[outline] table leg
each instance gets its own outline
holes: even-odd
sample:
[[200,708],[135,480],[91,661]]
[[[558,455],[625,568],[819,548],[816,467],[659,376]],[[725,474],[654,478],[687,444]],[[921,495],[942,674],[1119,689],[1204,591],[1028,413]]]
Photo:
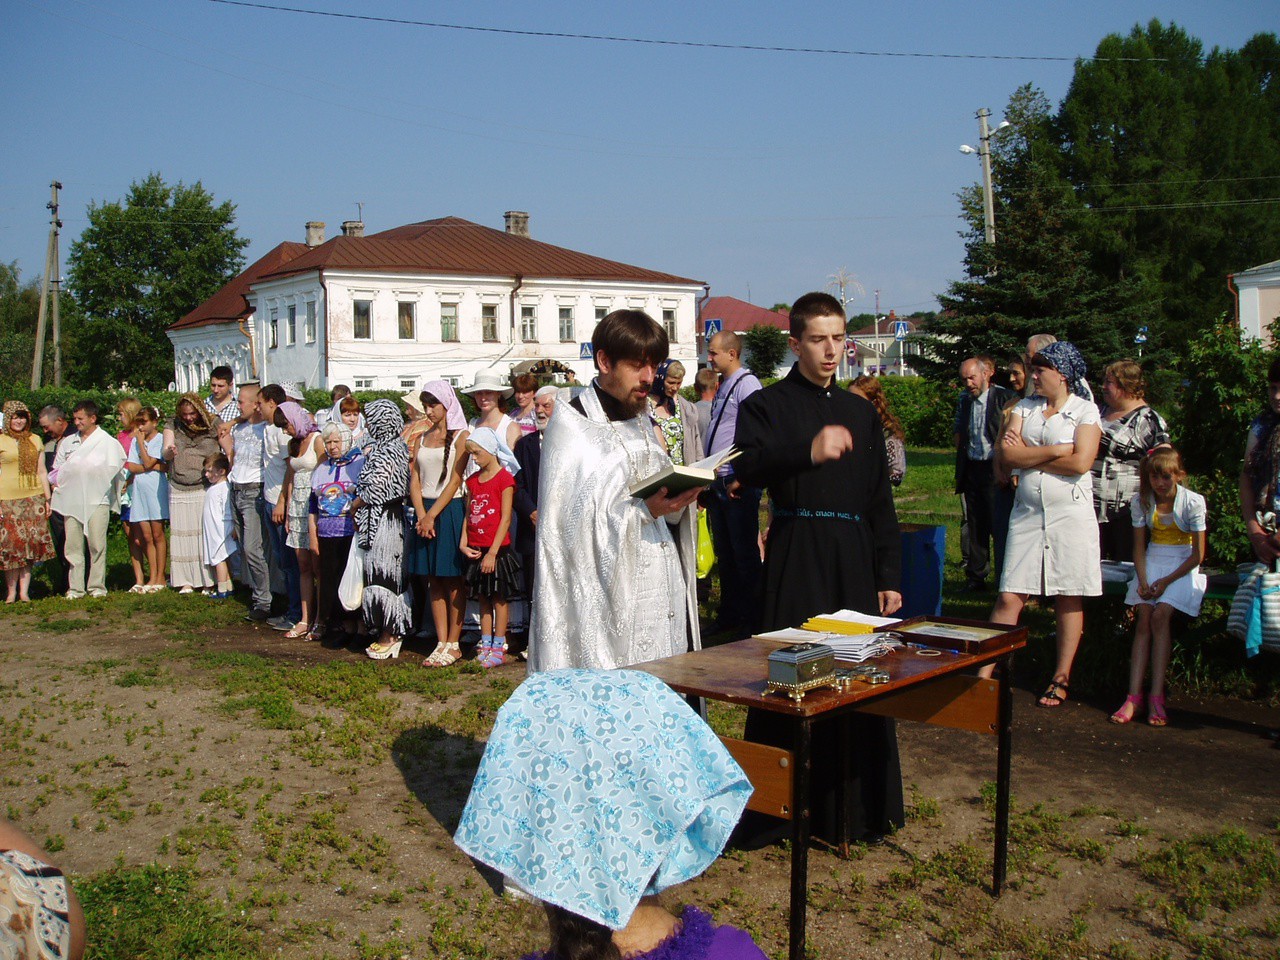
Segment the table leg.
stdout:
[[808,719],[796,719],[795,724],[793,763],[792,861],[791,869],[789,949],[789,960],[804,960],[805,952],[807,912],[807,870],[810,835],[811,725]]
[[998,682],[998,698],[997,739],[998,743],[996,808],[995,815],[995,846],[993,872],[993,895],[999,897],[1006,879],[1007,869],[1010,806],[1012,706],[1011,671],[1011,657],[1007,656],[997,662],[995,672]]
[[851,718],[846,714],[838,717],[833,721],[837,726],[837,739],[839,755],[839,778],[836,785],[837,818],[835,842],[837,854],[844,859],[850,859],[850,848],[849,825],[851,818],[851,810],[852,792],[849,788],[851,774],[853,745],[851,735]]

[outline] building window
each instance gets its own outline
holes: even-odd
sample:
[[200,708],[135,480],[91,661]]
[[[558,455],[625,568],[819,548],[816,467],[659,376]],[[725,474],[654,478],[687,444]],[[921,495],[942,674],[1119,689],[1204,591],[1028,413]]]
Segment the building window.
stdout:
[[597,324],[605,318],[608,312],[608,308],[601,306],[595,306],[594,317]]
[[293,346],[296,342],[296,328],[297,310],[296,305],[288,305],[286,315],[287,319],[286,324],[286,331],[285,342],[286,346]]
[[458,316],[457,312],[458,304],[454,302],[443,302],[440,307],[441,325],[441,341],[458,341]]
[[674,309],[662,309],[662,318],[663,326],[670,342],[677,342],[677,335],[676,312]]
[[367,340],[371,339],[371,300],[354,300],[353,305],[353,338]]
[[498,342],[498,330],[497,304],[483,304],[482,309],[482,339],[487,342]]
[[317,335],[317,324],[316,303],[309,300],[306,304],[304,335],[307,343],[315,343]]
[[353,379],[353,390],[372,390],[374,387],[374,378],[368,377],[365,378],[357,377]]
[[537,325],[536,310],[535,306],[529,305],[523,305],[521,308],[521,333],[522,339],[526,342],[537,342]]
[[279,345],[278,326],[279,320],[278,309],[272,308],[269,315],[269,348],[276,349]]
[[411,302],[400,301],[397,306],[398,312],[398,335],[400,340],[412,340],[416,339],[415,314],[415,304]]
[[561,342],[571,342],[575,340],[575,335],[574,312],[572,307],[559,307],[559,333]]
[[411,391],[415,389],[417,385],[416,379],[410,378],[402,378],[399,382],[399,386],[401,390]]
[[457,375],[445,375],[442,379],[451,386],[456,388],[460,386],[460,377]]

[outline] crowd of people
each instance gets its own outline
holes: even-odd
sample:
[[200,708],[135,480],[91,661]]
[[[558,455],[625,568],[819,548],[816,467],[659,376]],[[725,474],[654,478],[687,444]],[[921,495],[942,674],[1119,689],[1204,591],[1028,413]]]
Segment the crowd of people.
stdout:
[[[452,387],[443,380],[427,382],[420,393],[402,398],[408,417],[390,400],[361,404],[344,385],[333,388],[331,407],[310,413],[297,384],[234,383],[229,367],[212,370],[209,395],[183,394],[171,419],[129,397],[114,410],[120,431],[113,439],[100,425],[105,413],[87,399],[68,412],[50,405],[39,412],[40,437],[25,404],[7,402],[0,442],[0,553],[9,603],[28,601],[34,565],[49,564],[54,590],[70,599],[106,596],[106,533],[111,512],[119,512],[135,581],[128,591],[143,594],[168,590],[226,600],[239,580],[250,598],[246,619],[278,629],[288,638],[357,643],[374,659],[398,658],[405,636],[433,633],[439,640],[426,663],[434,668],[456,662],[468,599],[480,604],[482,633],[477,656],[488,667],[506,662],[509,602],[528,598],[521,554],[531,557],[536,522],[538,440],[554,409],[556,391],[525,375],[509,383],[486,370],[468,390],[479,414],[469,422]],[[358,604],[339,599],[344,576],[355,581]],[[516,481],[524,463],[532,467],[533,483]]]

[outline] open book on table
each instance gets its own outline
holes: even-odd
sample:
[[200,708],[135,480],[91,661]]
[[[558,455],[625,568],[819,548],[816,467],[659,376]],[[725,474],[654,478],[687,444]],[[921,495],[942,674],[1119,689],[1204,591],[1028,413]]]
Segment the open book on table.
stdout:
[[629,489],[631,496],[641,499],[645,499],[665,486],[670,497],[693,488],[708,486],[714,482],[717,469],[737,457],[741,451],[731,447],[726,450],[709,456],[692,464],[680,466],[673,464],[631,485]]

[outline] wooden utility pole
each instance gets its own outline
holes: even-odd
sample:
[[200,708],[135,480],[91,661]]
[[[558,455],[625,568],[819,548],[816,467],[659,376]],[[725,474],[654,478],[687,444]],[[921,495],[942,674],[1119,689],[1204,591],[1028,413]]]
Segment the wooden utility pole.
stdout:
[[47,248],[45,271],[41,290],[31,382],[31,389],[37,389],[41,386],[46,326],[46,318],[49,313],[50,303],[49,293],[52,286],[51,316],[54,351],[54,386],[62,386],[59,310],[60,270],[58,239],[60,228],[58,191],[62,188],[62,184],[56,180],[51,183],[51,200],[46,206],[51,212],[50,230]]

